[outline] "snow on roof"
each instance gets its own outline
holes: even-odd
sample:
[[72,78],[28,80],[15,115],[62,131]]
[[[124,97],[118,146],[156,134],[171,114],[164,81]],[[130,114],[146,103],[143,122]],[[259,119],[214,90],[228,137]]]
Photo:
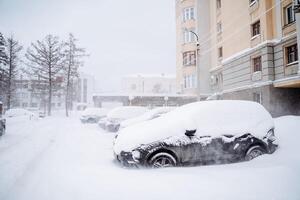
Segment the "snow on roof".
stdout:
[[163,114],[175,109],[177,107],[169,107],[165,106],[167,107],[158,107],[151,110],[145,113],[144,114],[137,117],[126,120],[122,122],[121,123],[121,127],[124,128],[129,126],[135,124],[152,119],[153,119],[155,115],[158,115]]
[[107,118],[114,119],[124,119],[122,120],[133,118],[143,114],[149,110],[145,107],[137,106],[122,106],[113,109],[107,114]]
[[263,106],[255,102],[245,101],[223,100],[216,101],[205,101],[188,104],[178,108],[158,118],[152,120],[139,123],[125,128],[120,131],[114,145],[114,150],[117,155],[122,151],[130,151],[142,144],[147,144],[172,137],[185,137],[185,131],[197,129],[196,134],[201,135],[217,136],[229,134],[234,135],[239,135],[249,133],[260,138],[266,135],[267,131],[274,127],[274,123],[270,114],[265,110]]

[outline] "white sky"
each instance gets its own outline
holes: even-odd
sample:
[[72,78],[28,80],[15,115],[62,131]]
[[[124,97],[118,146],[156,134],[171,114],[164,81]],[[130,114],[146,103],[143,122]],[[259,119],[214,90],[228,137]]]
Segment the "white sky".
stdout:
[[124,75],[134,73],[175,73],[175,0],[0,0],[0,31],[7,35],[13,33],[16,38],[22,43],[25,50],[30,43],[42,38],[49,33],[60,36],[61,39],[65,39],[70,31],[79,39],[79,44],[86,49],[91,56],[85,59],[85,66],[81,70],[94,76],[97,80],[98,88],[100,87],[103,91],[116,91],[120,90],[121,78]]

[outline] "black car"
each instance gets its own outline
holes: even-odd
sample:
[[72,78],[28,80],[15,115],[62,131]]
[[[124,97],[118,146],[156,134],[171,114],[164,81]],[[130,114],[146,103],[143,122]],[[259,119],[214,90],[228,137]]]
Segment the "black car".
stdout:
[[166,141],[159,141],[144,145],[141,145],[130,152],[121,151],[120,155],[116,155],[117,160],[125,166],[136,166],[165,167],[178,166],[195,165],[218,164],[242,161],[248,161],[263,154],[272,154],[276,149],[278,145],[273,144],[274,138],[274,133],[272,128],[264,140],[259,139],[249,133],[238,136],[228,135],[224,135],[219,137],[203,136],[198,136],[194,135],[195,131],[187,131],[183,137],[171,143],[166,138]]
[[[121,130],[115,140],[114,145],[115,158],[125,166],[167,167],[176,166],[217,164],[251,160],[263,154],[272,154],[276,149],[278,144],[275,144],[274,125],[273,120],[269,113],[259,104],[253,102],[239,101],[209,101],[205,102],[199,102],[184,106],[173,111],[159,118],[129,127]],[[200,125],[195,129],[189,127],[194,127],[193,122]],[[186,118],[193,123],[183,123]],[[213,116],[216,111],[220,111],[217,115]],[[233,104],[236,109],[231,109]],[[210,135],[209,132],[214,133]],[[242,131],[249,130],[246,132]]]

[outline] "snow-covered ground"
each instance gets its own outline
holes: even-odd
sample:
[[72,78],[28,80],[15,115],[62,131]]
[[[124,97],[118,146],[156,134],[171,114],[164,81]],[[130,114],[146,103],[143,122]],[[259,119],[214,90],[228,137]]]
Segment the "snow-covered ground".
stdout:
[[232,199],[268,199],[273,200],[300,199],[300,117],[287,116],[275,119],[276,133],[280,147],[273,155],[265,155],[252,161],[234,164],[160,169],[125,169],[113,162],[112,143],[114,134],[105,132],[93,124],[81,124],[77,116],[67,118],[59,116],[36,120],[30,120],[26,118],[8,118],[7,123],[7,133],[0,140],[0,200],[7,200],[15,199],[22,200],[60,200],[139,199],[147,199],[151,200],[162,199]]

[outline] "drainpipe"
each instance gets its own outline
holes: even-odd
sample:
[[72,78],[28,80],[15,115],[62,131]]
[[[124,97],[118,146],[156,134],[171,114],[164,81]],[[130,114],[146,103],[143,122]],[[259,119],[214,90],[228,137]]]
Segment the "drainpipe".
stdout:
[[[298,60],[300,57],[300,0],[294,0],[294,10],[296,18],[296,23],[297,37],[298,53]],[[300,62],[298,62],[298,74],[300,74]]]

